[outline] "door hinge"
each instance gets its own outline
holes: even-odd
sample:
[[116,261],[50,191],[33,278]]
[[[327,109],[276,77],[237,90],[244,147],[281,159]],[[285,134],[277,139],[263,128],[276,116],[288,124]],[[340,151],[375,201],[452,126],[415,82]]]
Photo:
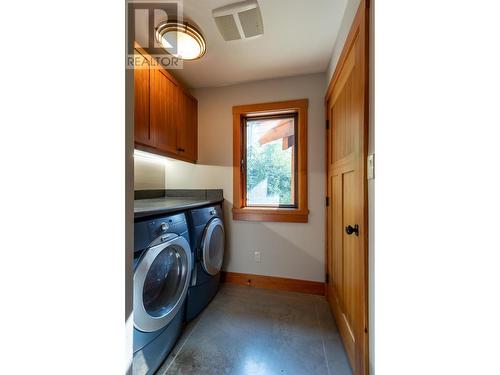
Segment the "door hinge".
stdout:
[[326,273],[325,276],[325,283],[327,283],[328,285],[329,281],[329,273]]
[[327,195],[326,200],[326,206],[330,206],[329,205],[330,201],[329,203],[329,198]]
[[326,123],[326,128],[328,131],[329,127],[329,121],[327,118]]

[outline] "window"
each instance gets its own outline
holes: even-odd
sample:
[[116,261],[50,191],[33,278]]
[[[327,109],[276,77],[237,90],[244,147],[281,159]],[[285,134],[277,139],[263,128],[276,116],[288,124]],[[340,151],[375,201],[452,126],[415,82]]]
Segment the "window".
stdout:
[[295,142],[296,126],[296,113],[258,117],[244,117],[245,134],[243,146],[246,158],[243,162],[243,170],[246,182],[246,207],[296,207],[296,146]]
[[233,156],[234,168],[233,183],[234,187],[233,220],[307,222],[308,213],[307,200],[307,99],[290,101],[239,106],[233,107],[234,130],[233,135]]

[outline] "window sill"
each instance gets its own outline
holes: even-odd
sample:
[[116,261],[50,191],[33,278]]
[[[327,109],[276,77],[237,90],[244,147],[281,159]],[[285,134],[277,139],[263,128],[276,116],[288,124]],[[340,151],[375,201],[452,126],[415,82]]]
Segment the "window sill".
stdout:
[[243,208],[232,208],[233,220],[235,220],[265,222],[287,222],[308,223],[308,210],[281,208],[254,208],[247,207]]

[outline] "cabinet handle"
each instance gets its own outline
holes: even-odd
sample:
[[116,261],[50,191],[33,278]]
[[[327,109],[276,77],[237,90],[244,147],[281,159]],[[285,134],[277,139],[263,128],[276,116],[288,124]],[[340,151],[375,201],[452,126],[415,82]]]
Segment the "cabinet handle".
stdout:
[[178,151],[181,152],[185,152],[185,149],[181,148],[177,148]]

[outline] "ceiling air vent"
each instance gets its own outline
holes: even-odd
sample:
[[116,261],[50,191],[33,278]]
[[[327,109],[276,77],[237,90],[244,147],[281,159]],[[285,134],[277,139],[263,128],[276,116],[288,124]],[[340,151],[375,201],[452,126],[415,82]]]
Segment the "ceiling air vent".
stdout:
[[212,13],[219,31],[226,42],[227,41],[252,38],[264,34],[262,18],[259,6],[256,0],[248,0],[238,3],[232,4],[219,8],[213,10]]

